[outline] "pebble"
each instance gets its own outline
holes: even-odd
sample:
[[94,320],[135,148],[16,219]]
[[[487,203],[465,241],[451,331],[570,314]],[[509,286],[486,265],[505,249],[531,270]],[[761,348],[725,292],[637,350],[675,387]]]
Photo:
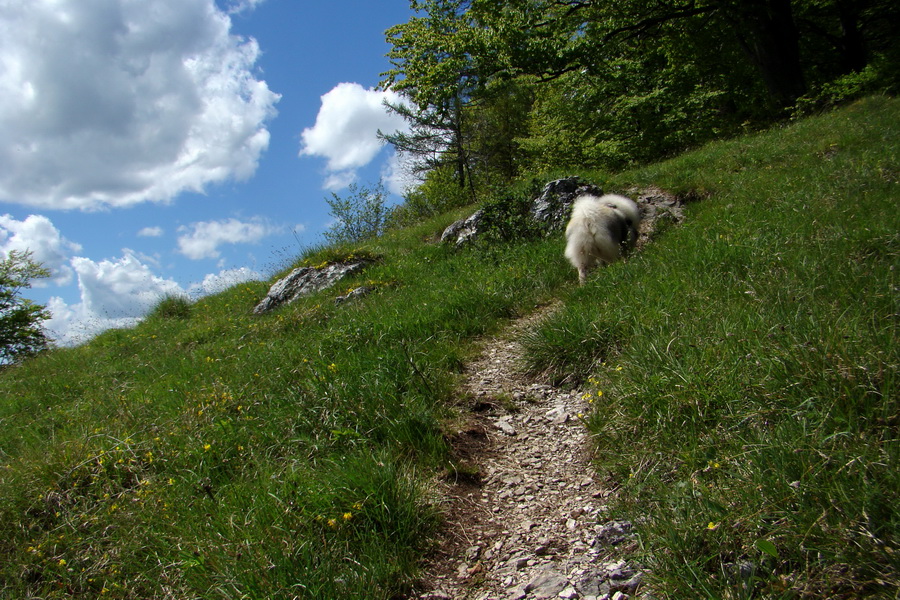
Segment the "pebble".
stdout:
[[505,434],[511,436],[515,436],[517,432],[515,428],[508,420],[502,419],[498,419],[495,424],[497,428],[501,430]]

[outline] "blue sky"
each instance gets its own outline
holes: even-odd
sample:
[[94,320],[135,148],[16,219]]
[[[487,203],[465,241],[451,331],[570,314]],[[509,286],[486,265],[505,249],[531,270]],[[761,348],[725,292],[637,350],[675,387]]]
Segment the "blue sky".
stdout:
[[413,16],[407,0],[13,0],[0,6],[0,256],[25,248],[52,270],[52,277],[27,291],[26,296],[49,307],[53,315],[48,328],[61,344],[75,343],[106,328],[132,325],[166,293],[201,295],[247,279],[265,279],[308,246],[319,242],[330,221],[325,197],[346,193],[349,182],[372,186],[382,178],[398,199],[403,188],[402,167],[390,148],[379,145],[374,132],[403,126],[381,106],[387,92],[376,90],[380,74],[389,68],[384,30]]

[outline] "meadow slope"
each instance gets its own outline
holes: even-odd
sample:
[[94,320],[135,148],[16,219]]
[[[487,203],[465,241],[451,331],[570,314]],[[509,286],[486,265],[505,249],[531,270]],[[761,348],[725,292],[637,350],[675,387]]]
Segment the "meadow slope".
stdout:
[[[562,236],[454,250],[435,242],[443,227],[465,213],[458,211],[359,245],[309,250],[293,266],[364,254],[378,260],[361,275],[267,315],[250,314],[271,282],[247,283],[194,303],[167,299],[137,328],[107,332],[81,347],[54,350],[0,375],[0,598],[393,598],[409,594],[440,519],[433,480],[453,467],[444,428],[459,409],[456,387],[476,340],[555,298],[564,306],[522,337],[525,370],[545,381],[590,387],[604,399],[587,418],[600,477],[618,493],[614,513],[635,521],[640,541],[635,556],[651,569],[647,584],[658,598],[895,597],[900,584],[897,368],[898,258],[900,251],[900,101],[876,97],[775,130],[704,147],[662,163],[620,174],[579,173],[611,191],[652,184],[693,199],[684,224],[666,229],[634,258],[600,271],[582,288],[562,256]],[[362,283],[376,290],[364,298],[335,306],[333,299]]]

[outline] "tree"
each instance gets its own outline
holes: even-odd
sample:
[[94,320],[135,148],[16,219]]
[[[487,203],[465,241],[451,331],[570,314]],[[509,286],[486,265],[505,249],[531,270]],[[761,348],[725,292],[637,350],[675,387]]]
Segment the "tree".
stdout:
[[900,89],[900,4],[893,0],[555,0],[411,0],[417,16],[388,30],[392,66],[381,85],[402,93],[410,102],[395,109],[412,125],[409,132],[384,138],[416,160],[422,172],[453,167],[458,185],[467,186],[474,201],[476,186],[505,180],[527,171],[566,168],[616,168],[655,160],[714,139],[769,124],[788,115],[801,103],[807,109],[825,100],[838,101],[866,91]]
[[31,252],[21,252],[13,250],[4,259],[0,260],[0,365],[12,364],[46,349],[50,342],[42,326],[42,322],[51,317],[45,307],[21,297],[21,291],[30,287],[33,280],[49,277],[50,271],[33,260]]
[[412,0],[412,8],[425,16],[415,16],[409,22],[392,27],[386,31],[387,40],[393,47],[387,56],[394,68],[382,74],[384,78],[380,85],[402,94],[409,103],[388,105],[390,109],[402,116],[410,125],[410,132],[381,136],[400,152],[411,156],[421,173],[449,164],[454,167],[458,185],[462,188],[468,186],[474,197],[471,157],[466,139],[465,106],[471,102],[473,93],[481,84],[475,59],[482,53],[479,32],[467,17],[468,2],[464,0]]
[[385,204],[387,194],[381,181],[377,185],[372,188],[364,186],[358,186],[354,183],[349,186],[350,195],[343,198],[332,192],[332,199],[325,199],[330,208],[330,215],[336,220],[324,234],[327,241],[333,244],[353,243],[381,235],[384,231],[389,211]]

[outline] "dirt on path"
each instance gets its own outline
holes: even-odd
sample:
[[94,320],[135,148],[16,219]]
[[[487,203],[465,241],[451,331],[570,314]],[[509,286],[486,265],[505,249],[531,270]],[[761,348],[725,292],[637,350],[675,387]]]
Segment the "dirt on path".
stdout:
[[[619,600],[648,597],[643,567],[628,560],[636,547],[630,522],[609,519],[607,500],[614,491],[604,487],[591,463],[591,442],[581,416],[589,410],[589,390],[557,388],[525,376],[518,368],[520,352],[516,338],[560,307],[559,302],[539,308],[484,343],[479,357],[467,365],[459,392],[463,404],[461,421],[450,436],[457,468],[440,484],[445,520],[437,550],[428,557],[420,590],[414,597],[423,600],[518,600],[556,598],[594,600]],[[641,207],[642,219],[637,251],[649,243],[662,221],[681,222],[683,202],[659,189],[629,190]]]
[[505,333],[486,342],[480,357],[467,367],[462,392],[471,409],[452,440],[459,467],[447,484],[444,509],[446,520],[440,548],[428,561],[425,591],[416,597],[429,600],[554,598],[625,599],[636,593],[643,581],[642,569],[617,558],[631,549],[630,523],[606,520],[606,497],[610,494],[596,478],[590,459],[589,434],[581,419],[589,404],[580,390],[562,390],[525,378],[516,368],[518,355],[516,336],[559,306],[551,304],[516,322]]

